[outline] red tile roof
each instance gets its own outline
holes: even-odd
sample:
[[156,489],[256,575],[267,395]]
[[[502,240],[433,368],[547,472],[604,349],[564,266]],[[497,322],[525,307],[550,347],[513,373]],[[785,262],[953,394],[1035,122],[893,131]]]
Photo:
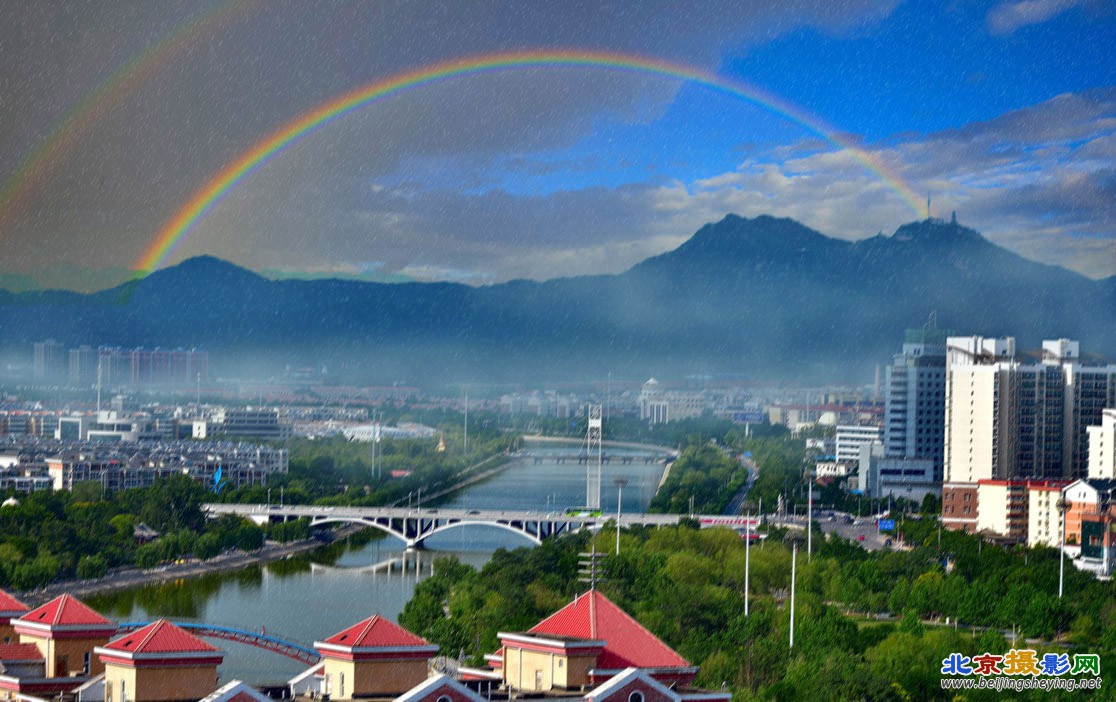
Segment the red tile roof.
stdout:
[[12,613],[13,612],[27,612],[30,608],[25,604],[2,590],[0,590],[0,612]]
[[346,629],[326,639],[323,643],[355,648],[385,647],[430,646],[429,642],[394,623],[378,615],[373,616]]
[[47,624],[55,626],[90,625],[102,626],[111,625],[110,621],[93,610],[79,600],[67,594],[63,594],[59,597],[20,617],[21,621]]
[[135,653],[201,653],[220,652],[220,650],[172,623],[161,619],[131,633],[121,636],[106,644],[103,648],[108,650]]
[[573,602],[531,628],[530,633],[565,636],[606,641],[606,645],[597,662],[597,669],[616,670],[630,667],[655,668],[689,667],[690,663],[683,658],[598,591],[594,590],[579,597]]
[[33,661],[44,660],[43,656],[38,647],[33,644],[7,644],[5,645],[0,645],[0,661],[14,662]]

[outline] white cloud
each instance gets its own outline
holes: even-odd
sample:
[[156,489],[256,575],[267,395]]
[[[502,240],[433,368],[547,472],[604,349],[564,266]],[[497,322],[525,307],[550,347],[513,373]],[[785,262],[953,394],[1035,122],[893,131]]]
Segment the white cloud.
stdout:
[[991,33],[997,35],[1010,34],[1022,27],[1045,22],[1075,6],[1083,4],[1084,0],[1020,0],[1001,2],[990,10],[986,17],[986,23]]

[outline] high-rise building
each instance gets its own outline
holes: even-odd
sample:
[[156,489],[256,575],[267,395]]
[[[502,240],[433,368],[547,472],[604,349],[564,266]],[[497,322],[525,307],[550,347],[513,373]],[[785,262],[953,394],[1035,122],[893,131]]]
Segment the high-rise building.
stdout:
[[89,386],[97,382],[97,368],[99,360],[99,352],[86,344],[77,348],[69,350],[68,359],[69,381],[72,386]]
[[1100,425],[1088,427],[1088,477],[1102,479],[1116,479],[1116,409],[1104,409]]
[[36,380],[51,381],[63,380],[65,376],[66,359],[64,346],[52,339],[34,343],[33,375]]
[[1023,362],[1014,356],[1014,339],[989,340],[978,337],[949,338],[950,363],[946,379],[945,482],[972,482],[983,479],[1071,479],[1086,476],[1088,461],[1088,427],[1100,424],[1104,407],[1116,405],[1116,366],[1081,365],[1078,342],[1065,339],[1044,342],[1041,362]]
[[931,327],[908,330],[901,353],[894,356],[892,364],[886,371],[887,388],[884,433],[885,456],[895,459],[929,459],[933,462],[935,480],[941,481],[943,474],[945,396],[946,376],[946,340],[950,332]]
[[[950,337],[947,341],[947,366],[943,490],[943,524],[968,528],[993,524],[972,511],[964,513],[964,500],[972,485],[984,481],[1068,481],[1088,475],[1089,426],[1100,425],[1105,406],[1116,406],[1116,365],[1082,365],[1078,342],[1066,339],[1043,341],[1041,358],[1022,360],[1016,356],[1014,339],[985,339],[981,337]],[[1003,505],[988,503],[988,495],[979,496],[979,510],[1000,509]]]

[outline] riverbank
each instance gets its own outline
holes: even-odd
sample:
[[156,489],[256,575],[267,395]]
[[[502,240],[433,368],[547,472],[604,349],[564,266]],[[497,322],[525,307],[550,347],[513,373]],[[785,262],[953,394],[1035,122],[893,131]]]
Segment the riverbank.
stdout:
[[[34,608],[62,594],[68,594],[80,597],[153,584],[163,583],[215,573],[236,571],[253,565],[264,564],[313,552],[330,544],[316,537],[286,544],[270,542],[257,551],[247,552],[235,550],[205,561],[192,561],[164,565],[149,569],[142,569],[131,567],[116,569],[101,578],[82,580],[69,580],[53,583],[47,587],[29,591],[12,593],[20,600]],[[352,525],[340,528],[332,532],[334,541],[347,537],[366,527]]]

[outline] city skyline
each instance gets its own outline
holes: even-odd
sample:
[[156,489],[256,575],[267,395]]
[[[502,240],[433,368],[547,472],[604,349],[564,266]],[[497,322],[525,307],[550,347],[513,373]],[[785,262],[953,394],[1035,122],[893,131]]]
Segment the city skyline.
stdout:
[[0,237],[7,252],[0,273],[29,272],[56,265],[87,269],[160,267],[205,252],[257,270],[482,283],[617,271],[678,245],[702,224],[730,213],[790,216],[832,236],[857,240],[923,216],[926,196],[936,217],[957,209],[959,220],[1020,255],[1101,278],[1116,273],[1111,176],[1116,148],[1116,66],[1108,40],[1114,20],[1110,6],[1087,2],[993,2],[946,8],[923,2],[826,4],[803,0],[793,3],[707,4],[684,11],[599,5],[524,8],[496,3],[467,3],[424,12],[402,4],[274,5],[252,2],[15,6],[3,40],[12,70],[0,82]]

